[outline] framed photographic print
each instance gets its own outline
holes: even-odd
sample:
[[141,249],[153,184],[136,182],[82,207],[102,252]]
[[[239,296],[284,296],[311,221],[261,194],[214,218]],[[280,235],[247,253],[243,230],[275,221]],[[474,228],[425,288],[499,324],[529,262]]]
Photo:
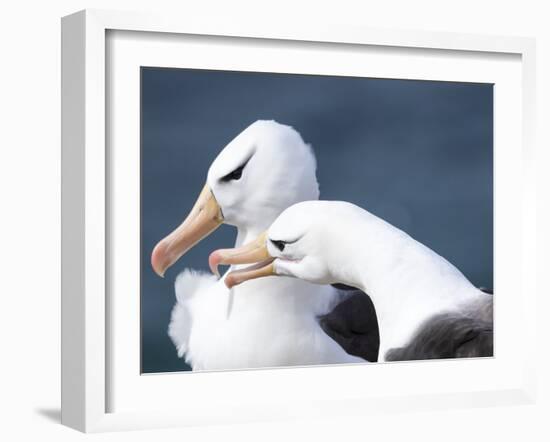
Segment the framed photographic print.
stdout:
[[370,412],[530,403],[534,393],[533,317],[535,312],[533,178],[528,174],[533,158],[534,43],[531,39],[319,26],[298,27],[251,23],[214,23],[201,20],[93,10],[66,16],[62,22],[63,124],[62,423],[86,432],[337,415],[364,415]]

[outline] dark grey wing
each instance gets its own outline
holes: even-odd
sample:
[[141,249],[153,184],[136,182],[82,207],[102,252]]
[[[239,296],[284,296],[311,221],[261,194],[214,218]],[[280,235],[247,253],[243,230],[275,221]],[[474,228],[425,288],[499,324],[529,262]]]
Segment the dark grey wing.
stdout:
[[342,302],[336,305],[332,311],[325,315],[319,317],[319,322],[323,330],[333,339],[349,354],[360,357],[371,362],[377,362],[380,342],[378,323],[375,308],[369,296],[357,289],[339,284],[334,286],[340,290],[345,291]]
[[478,318],[458,313],[450,313],[436,315],[425,322],[414,335],[409,345],[388,350],[385,359],[389,361],[397,361],[470,357],[486,357],[493,356],[493,326],[492,322],[482,320]]

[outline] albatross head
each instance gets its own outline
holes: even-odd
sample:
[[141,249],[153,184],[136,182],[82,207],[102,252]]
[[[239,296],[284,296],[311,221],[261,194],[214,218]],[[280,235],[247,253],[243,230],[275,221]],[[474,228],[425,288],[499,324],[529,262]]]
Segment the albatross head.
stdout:
[[306,201],[294,205],[283,212],[268,229],[255,240],[239,248],[217,250],[211,254],[209,260],[212,271],[217,274],[217,266],[221,264],[255,264],[249,267],[230,272],[225,279],[226,286],[232,287],[250,279],[276,275],[296,277],[316,284],[330,284],[338,282],[345,282],[356,286],[354,277],[348,264],[355,248],[359,247],[353,234],[358,218],[362,216],[362,209],[352,204],[338,201]]
[[155,246],[151,258],[152,267],[160,276],[185,253],[193,246],[224,222],[244,230],[258,232],[267,228],[284,209],[300,201],[318,199],[319,191],[316,176],[316,163],[312,150],[292,127],[280,124],[274,121],[257,121],[244,130],[223,149],[209,168],[206,183],[196,203],[183,223]]

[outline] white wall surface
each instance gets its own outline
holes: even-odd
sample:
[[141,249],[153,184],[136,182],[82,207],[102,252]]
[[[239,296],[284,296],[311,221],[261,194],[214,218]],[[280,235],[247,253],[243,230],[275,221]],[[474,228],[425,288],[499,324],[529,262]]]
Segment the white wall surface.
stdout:
[[[0,439],[6,441],[47,439],[56,441],[79,440],[89,437],[100,441],[199,440],[330,440],[361,439],[463,441],[488,439],[533,441],[550,439],[550,375],[550,329],[545,313],[549,308],[550,285],[546,282],[549,214],[547,169],[550,164],[548,126],[549,119],[550,39],[550,16],[543,1],[526,0],[513,2],[470,0],[451,2],[422,0],[410,1],[289,1],[257,2],[244,0],[214,1],[72,0],[43,1],[22,0],[3,3],[0,9],[0,39],[2,63],[0,70],[0,239]],[[370,416],[360,421],[354,419],[258,424],[254,425],[120,433],[86,436],[59,425],[60,390],[60,192],[60,17],[84,8],[103,8],[153,11],[166,10],[174,13],[227,16],[244,14],[252,20],[267,14],[275,21],[292,16],[292,20],[360,24],[365,26],[531,36],[537,38],[539,174],[540,185],[539,230],[539,324],[540,372],[538,404],[531,406]]]

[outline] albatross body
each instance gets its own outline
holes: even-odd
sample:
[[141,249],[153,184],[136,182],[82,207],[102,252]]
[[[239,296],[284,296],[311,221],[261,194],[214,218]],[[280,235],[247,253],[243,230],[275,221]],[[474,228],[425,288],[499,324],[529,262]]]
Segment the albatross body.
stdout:
[[[179,354],[196,370],[228,369],[318,364],[365,362],[363,358],[350,354],[322,329],[319,318],[325,318],[324,326],[330,328],[331,311],[353,295],[328,286],[319,286],[298,279],[268,277],[231,289],[212,275],[186,270],[177,277],[175,285],[177,301],[173,309],[169,332]],[[238,227],[236,247],[245,245],[267,228],[284,209],[300,201],[318,199],[319,193],[315,172],[316,164],[312,150],[293,128],[270,121],[258,121],[241,133],[222,150],[209,169],[207,182],[194,207],[185,221],[155,247],[151,257],[153,269],[160,275],[194,245],[223,222]],[[360,339],[376,340],[376,356],[378,351],[376,316],[371,301],[360,303],[371,322]],[[363,294],[361,299],[369,299]],[[367,357],[358,350],[360,356]]]
[[309,201],[294,205],[281,214],[268,231],[244,248],[214,251],[210,259],[213,268],[220,263],[252,263],[265,260],[259,268],[248,268],[233,272],[226,277],[226,285],[234,286],[248,280],[269,275],[292,276],[320,284],[341,282],[368,292],[376,308],[380,331],[380,360],[402,360],[470,356],[491,356],[493,349],[493,297],[473,286],[459,270],[438,254],[380,218],[350,203],[331,201]]
[[349,354],[320,328],[318,317],[328,314],[343,299],[341,294],[329,286],[317,286],[304,282],[297,284],[290,278],[270,278],[263,281],[258,280],[231,292],[222,281],[212,276],[185,271],[176,279],[176,290],[177,302],[173,309],[169,330],[169,334],[177,348],[179,357],[184,357],[194,370],[211,370],[360,362],[365,360]]

